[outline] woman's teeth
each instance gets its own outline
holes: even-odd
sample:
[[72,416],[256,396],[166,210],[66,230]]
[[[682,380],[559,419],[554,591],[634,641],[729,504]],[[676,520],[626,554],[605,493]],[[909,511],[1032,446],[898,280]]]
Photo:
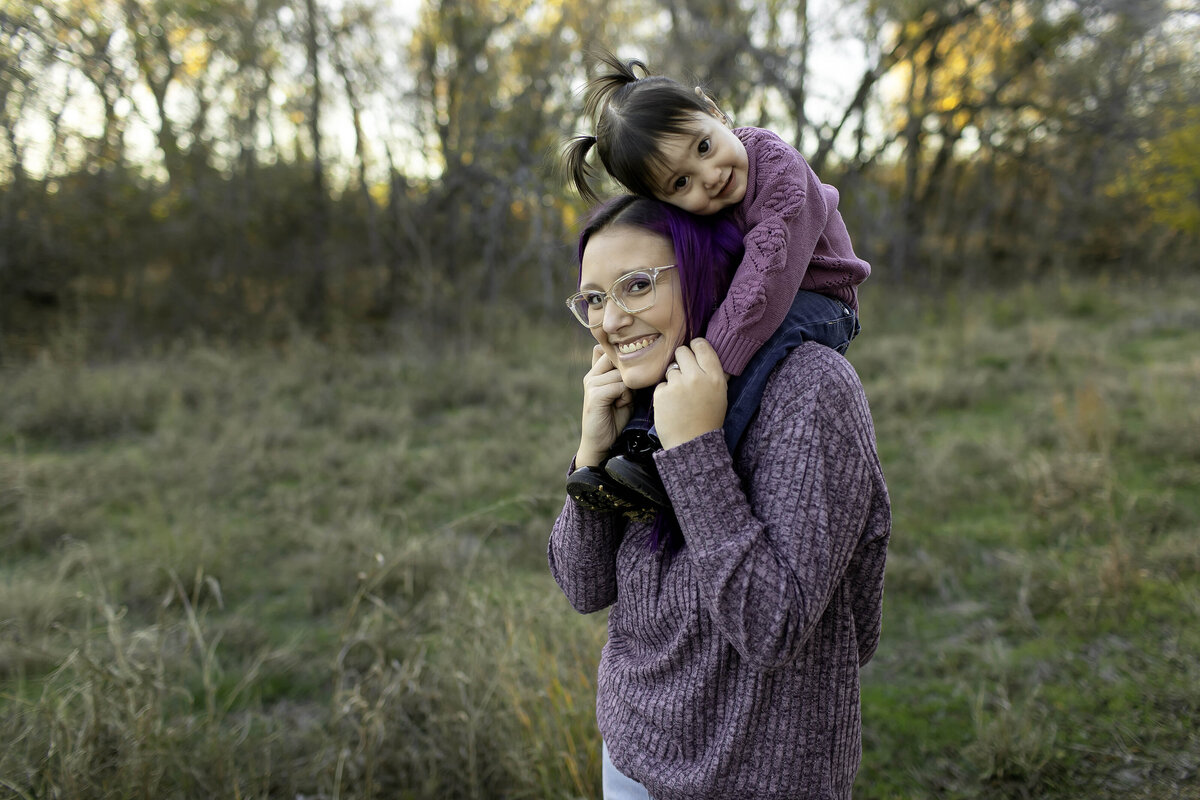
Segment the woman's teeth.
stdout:
[[617,346],[618,352],[623,355],[634,353],[649,346],[653,342],[656,337],[651,336],[626,343]]

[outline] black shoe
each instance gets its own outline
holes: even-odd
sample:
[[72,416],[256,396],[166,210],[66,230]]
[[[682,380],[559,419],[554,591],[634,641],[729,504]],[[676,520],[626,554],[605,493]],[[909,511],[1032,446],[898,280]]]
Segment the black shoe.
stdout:
[[631,457],[638,461],[652,463],[652,454],[662,449],[661,442],[655,434],[646,429],[627,428],[620,433],[609,452],[610,456],[622,456]]
[[662,449],[661,443],[656,435],[647,430],[627,428],[620,434],[611,451],[611,457],[604,463],[604,469],[611,478],[625,488],[636,493],[654,506],[670,508],[669,498],[658,474],[653,458],[654,453]]
[[609,478],[602,470],[592,467],[586,467],[575,470],[568,476],[566,488],[569,495],[582,507],[596,511],[616,511],[632,521],[647,521],[653,518],[657,512],[641,495],[628,489]]
[[652,459],[642,460],[636,456],[626,456],[618,455],[608,459],[605,465],[605,471],[609,477],[627,491],[635,493],[646,502],[661,508],[670,508],[670,501]]

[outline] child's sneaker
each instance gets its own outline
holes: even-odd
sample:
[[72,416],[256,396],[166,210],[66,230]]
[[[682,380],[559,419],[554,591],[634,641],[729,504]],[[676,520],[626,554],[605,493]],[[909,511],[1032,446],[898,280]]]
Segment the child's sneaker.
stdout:
[[566,488],[569,495],[582,507],[596,511],[616,511],[632,521],[647,521],[653,518],[658,509],[651,505],[646,498],[616,482],[600,469],[589,467],[585,467],[576,470],[568,476]]
[[653,460],[653,454],[663,448],[657,437],[648,431],[627,430],[619,436],[612,450],[613,454],[604,464],[604,469],[609,477],[627,490],[635,493],[654,506],[662,508],[670,508],[670,501]]

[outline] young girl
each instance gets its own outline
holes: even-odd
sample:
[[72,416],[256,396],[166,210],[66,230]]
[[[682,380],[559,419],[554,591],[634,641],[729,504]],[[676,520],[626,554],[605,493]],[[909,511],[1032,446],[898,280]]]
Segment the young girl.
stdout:
[[[667,77],[651,75],[642,61],[622,61],[607,52],[599,57],[609,71],[590,81],[585,96],[586,115],[595,121],[595,136],[577,136],[565,150],[565,167],[582,197],[595,201],[587,155],[594,146],[607,173],[632,193],[653,197],[696,214],[730,214],[743,234],[744,254],[726,296],[709,323],[705,336],[715,349],[730,380],[725,435],[732,453],[756,409],[766,378],[783,356],[802,341],[811,339],[843,352],[857,333],[857,287],[871,272],[868,264],[854,255],[849,235],[838,208],[837,189],[822,183],[803,157],[774,133],[753,127],[730,128],[730,120],[700,88],[691,89]],[[605,465],[607,475],[654,506],[669,506],[648,454],[658,445],[650,429],[651,410],[643,408],[629,425]],[[611,499],[621,487],[567,486],[573,497],[592,506],[614,508]]]

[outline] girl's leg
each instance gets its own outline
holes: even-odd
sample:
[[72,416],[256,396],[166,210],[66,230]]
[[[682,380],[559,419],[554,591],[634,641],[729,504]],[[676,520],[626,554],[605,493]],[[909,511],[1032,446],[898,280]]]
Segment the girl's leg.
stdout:
[[651,800],[647,790],[639,783],[619,772],[611,762],[606,744],[604,744],[602,750],[602,778],[603,800]]
[[653,453],[661,449],[653,423],[653,387],[635,394],[634,409],[631,419],[616,441],[604,466],[607,475],[623,487],[644,499],[651,508],[666,508],[671,504],[652,460]]
[[[644,521],[652,519],[658,511],[655,503],[636,487],[631,488],[623,485],[606,472],[605,464],[598,468],[587,467],[573,471],[568,475],[566,485],[567,493],[585,508],[601,511],[616,511],[632,521]],[[621,433],[609,454],[609,461],[628,452],[633,443],[647,441],[652,422],[652,392],[640,391],[634,395],[634,407],[630,421]]]
[[854,311],[840,301],[826,296],[802,290],[798,293],[784,322],[754,355],[742,374],[730,380],[728,392],[729,401],[724,428],[725,436],[730,452],[734,452],[747,426],[757,411],[768,378],[776,365],[793,349],[804,341],[815,341],[844,354],[851,341],[858,332],[858,322]]

